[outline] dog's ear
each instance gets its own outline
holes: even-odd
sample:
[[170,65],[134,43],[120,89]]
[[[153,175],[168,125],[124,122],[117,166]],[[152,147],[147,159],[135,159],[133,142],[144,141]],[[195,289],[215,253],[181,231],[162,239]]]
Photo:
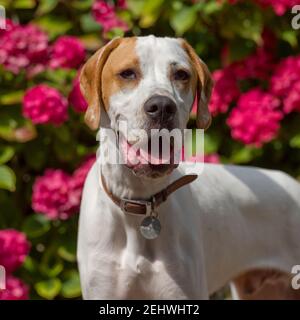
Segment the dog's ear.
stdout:
[[198,128],[202,129],[206,129],[210,126],[211,122],[211,115],[208,108],[208,104],[210,99],[213,85],[213,81],[209,70],[205,63],[199,58],[195,51],[187,41],[183,39],[181,39],[183,47],[189,56],[197,74],[197,83],[196,90],[197,94],[196,95],[198,99],[197,113],[196,122]]
[[93,130],[98,129],[100,124],[100,118],[101,108],[104,107],[102,99],[101,84],[101,79],[102,71],[106,61],[110,54],[121,42],[121,38],[118,37],[113,39],[95,53],[85,64],[82,69],[80,73],[80,88],[82,93],[88,104],[88,107],[85,116],[85,121],[88,126]]

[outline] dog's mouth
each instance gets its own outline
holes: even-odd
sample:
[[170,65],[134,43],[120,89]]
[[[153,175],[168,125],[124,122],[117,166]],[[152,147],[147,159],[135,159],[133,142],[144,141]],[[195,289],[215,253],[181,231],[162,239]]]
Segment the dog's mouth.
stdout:
[[172,139],[169,141],[165,141],[163,137],[158,137],[154,139],[150,137],[143,142],[135,143],[130,143],[123,135],[118,132],[119,149],[124,164],[129,168],[137,175],[144,175],[154,177],[158,177],[173,172],[171,171],[179,165],[175,163],[175,157],[176,151],[174,147],[174,143]]

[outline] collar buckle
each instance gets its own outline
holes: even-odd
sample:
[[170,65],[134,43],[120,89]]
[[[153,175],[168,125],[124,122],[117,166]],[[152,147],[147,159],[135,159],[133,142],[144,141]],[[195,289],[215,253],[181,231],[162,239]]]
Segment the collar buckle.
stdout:
[[127,210],[127,204],[134,204],[142,206],[144,206],[146,210],[145,209],[145,214],[146,216],[150,216],[153,210],[153,200],[149,201],[145,200],[137,200],[121,199],[120,202],[120,207],[123,212],[128,214],[135,215],[141,215]]

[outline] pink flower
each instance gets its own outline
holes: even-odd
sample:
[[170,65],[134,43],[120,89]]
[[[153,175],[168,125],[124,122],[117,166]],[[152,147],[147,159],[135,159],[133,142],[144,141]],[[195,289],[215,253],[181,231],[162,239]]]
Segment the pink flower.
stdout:
[[48,55],[48,36],[34,25],[25,25],[25,26],[13,24],[10,20],[8,24],[8,29],[0,33],[0,63],[8,70],[16,74],[18,73],[23,69],[29,71],[37,66],[41,69],[47,63]]
[[264,143],[271,141],[277,134],[280,127],[280,121],[283,117],[282,112],[278,110],[280,103],[279,99],[268,93],[266,93],[257,88],[254,88],[246,93],[242,94],[239,99],[235,108],[231,112],[227,120],[227,124],[231,127],[231,133],[233,138],[241,141],[246,144],[252,144],[259,147]]
[[[115,11],[116,7],[106,1],[102,0],[96,0],[93,5],[92,9],[92,13],[95,20],[102,26],[104,33],[105,33],[109,31],[114,28],[119,28],[125,31],[127,31],[128,27],[126,23],[118,18]],[[119,8],[123,9],[125,4],[125,1],[119,1],[118,6],[119,4]]]
[[204,155],[204,157],[201,155],[197,155],[193,156],[190,158],[189,159],[190,162],[203,162],[203,159],[205,163],[212,163],[217,164],[221,162],[220,160],[220,156],[216,153],[214,153],[210,154]]
[[236,99],[237,99],[240,93],[238,88],[237,81],[234,71],[230,66],[221,70],[217,70],[213,72],[212,76],[215,83],[212,94],[209,106],[210,111],[213,115],[217,115],[219,113],[223,113],[227,112],[230,104]]
[[217,164],[221,162],[220,157],[217,153],[214,153],[210,154],[204,155],[204,162],[209,163],[213,163]]
[[47,169],[44,174],[44,175],[37,178],[33,186],[32,202],[32,206],[33,210],[39,213],[45,214],[49,219],[60,219],[64,220],[67,219],[75,213],[76,213],[79,205],[78,199],[74,194],[71,189],[71,181],[72,177],[70,175],[59,169]]
[[4,290],[0,290],[0,300],[28,300],[29,298],[29,289],[27,285],[19,279],[9,274],[6,278],[6,289]]
[[262,7],[266,7],[271,6],[276,14],[280,16],[282,16],[286,11],[290,9],[295,5],[299,4],[299,0],[256,0]]
[[117,7],[121,9],[127,9],[127,1],[125,0],[117,0]]
[[71,187],[73,194],[75,194],[78,199],[78,203],[80,203],[82,193],[85,180],[88,174],[88,173],[93,165],[95,163],[96,159],[95,155],[91,155],[83,162],[79,168],[77,168],[73,174],[71,182]]
[[254,78],[264,79],[268,79],[269,75],[271,71],[274,66],[273,59],[274,61],[272,53],[267,52],[262,48],[258,48],[256,52],[243,60],[243,61],[234,64],[235,72],[238,79],[245,79],[249,78],[256,79]]
[[284,100],[283,99],[284,111],[285,113],[289,113],[293,111],[295,111],[300,112],[300,78],[298,81],[293,84]]
[[0,265],[4,266],[7,273],[11,273],[21,266],[25,259],[30,249],[30,245],[26,238],[24,234],[16,230],[12,229],[8,229],[4,230],[0,230]]
[[75,37],[71,36],[63,36],[57,39],[52,48],[51,53],[50,68],[77,68],[84,62],[85,58],[85,49],[81,42]]
[[5,33],[9,32],[14,28],[17,26],[12,20],[8,19],[6,19],[5,22],[5,29],[0,29],[0,37],[4,35]]
[[59,169],[47,169],[43,176],[37,178],[33,186],[32,205],[33,210],[39,213],[45,214],[50,219],[59,219],[66,220],[79,210],[83,186],[87,175],[95,160],[95,156],[90,156],[74,173],[72,176]]
[[273,70],[275,61],[273,53],[276,47],[276,39],[273,33],[267,30],[263,30],[262,36],[263,42],[261,46],[257,47],[256,51],[241,61],[232,64],[232,67],[237,78],[240,79],[246,79],[250,78],[255,79],[257,78],[265,80],[269,78],[270,74]]
[[38,124],[52,123],[56,125],[60,125],[62,123],[67,120],[68,116],[67,109],[68,106],[67,101],[57,90],[46,85],[41,84],[34,87],[28,90],[25,94],[23,100],[23,115],[28,118],[32,120],[33,123]]
[[295,83],[300,80],[300,56],[291,56],[286,58],[281,60],[281,61],[276,68],[271,78],[270,83],[270,90],[272,94],[276,95],[281,98],[284,98],[289,92]]
[[86,101],[82,94],[80,89],[80,85],[78,77],[76,77],[73,83],[73,87],[70,93],[68,98],[69,104],[70,104],[74,107],[75,111],[80,112],[85,112],[88,106]]
[[[260,6],[264,8],[268,7],[272,7],[272,8],[277,15],[282,16],[287,10],[292,8],[294,5],[299,4],[299,0],[256,0],[256,1]],[[229,0],[227,1],[231,4],[235,4],[239,2],[239,0]]]

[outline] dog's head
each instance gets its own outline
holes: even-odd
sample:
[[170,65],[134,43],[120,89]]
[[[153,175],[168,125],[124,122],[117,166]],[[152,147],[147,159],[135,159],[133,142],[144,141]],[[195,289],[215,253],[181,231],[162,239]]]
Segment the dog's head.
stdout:
[[[191,46],[184,39],[160,38],[152,36],[145,37],[117,38],[111,41],[98,51],[87,61],[82,70],[80,78],[81,90],[88,103],[88,107],[85,117],[86,123],[93,129],[98,129],[100,125],[100,117],[102,112],[106,112],[110,122],[110,127],[121,136],[120,141],[129,148],[133,144],[142,146],[149,143],[149,139],[136,133],[143,129],[150,136],[151,129],[164,129],[171,130],[175,128],[183,130],[186,126],[195,97],[198,97],[197,118],[197,124],[199,128],[205,129],[210,125],[211,117],[208,108],[208,104],[212,87],[212,82],[210,74],[206,66],[199,58]],[[169,173],[176,165],[171,162],[167,164],[139,163],[135,165],[127,164],[137,174],[154,177]],[[122,132],[118,125],[120,119],[127,122],[127,132]]]

